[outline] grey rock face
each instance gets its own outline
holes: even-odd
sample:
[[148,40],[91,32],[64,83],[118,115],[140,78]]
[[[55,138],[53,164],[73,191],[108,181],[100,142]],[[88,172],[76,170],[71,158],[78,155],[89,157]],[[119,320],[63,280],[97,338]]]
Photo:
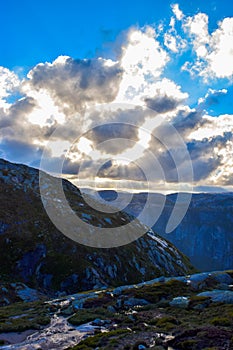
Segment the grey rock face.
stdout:
[[[225,270],[233,267],[233,193],[226,192],[222,193],[207,193],[193,194],[191,202],[187,212],[182,221],[174,231],[168,234],[165,233],[165,228],[175,203],[177,195],[172,194],[165,197],[160,194],[149,194],[153,198],[152,203],[147,211],[141,218],[142,222],[146,223],[149,217],[153,217],[158,209],[157,205],[161,200],[161,195],[165,200],[165,204],[162,213],[157,222],[154,223],[153,228],[158,234],[168,240],[187,256],[190,258],[192,264],[199,270],[204,271]],[[147,198],[147,193],[134,194],[132,201],[126,206],[124,210],[132,215],[138,216],[143,208]],[[107,197],[110,202],[111,196],[111,191],[101,191],[102,198]],[[121,192],[121,200],[124,196]],[[117,199],[115,202],[117,207]],[[128,194],[125,194],[126,199]]]

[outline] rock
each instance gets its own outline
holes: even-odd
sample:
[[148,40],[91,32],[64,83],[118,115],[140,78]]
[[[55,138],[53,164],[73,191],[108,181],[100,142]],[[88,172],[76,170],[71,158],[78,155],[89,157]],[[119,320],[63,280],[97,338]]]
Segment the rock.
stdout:
[[116,312],[116,309],[111,305],[110,304],[107,308],[108,311],[114,313]]
[[133,347],[133,350],[143,350],[148,348],[147,344],[143,341],[140,342],[139,340]]
[[199,290],[207,286],[206,282],[207,280],[211,275],[211,273],[207,272],[203,272],[205,273],[200,273],[191,275],[191,276],[188,281],[188,282],[195,290]]
[[76,300],[72,302],[73,307],[76,312],[78,309],[82,309],[83,308],[84,300]]
[[214,272],[210,274],[212,275],[211,276],[218,282],[222,284],[226,284],[229,285],[233,283],[233,279],[228,273],[222,272]]
[[128,314],[128,318],[129,320],[134,322],[136,320],[134,316],[132,315],[134,314],[130,314],[129,316]]
[[213,302],[220,302],[228,304],[233,304],[233,291],[215,290],[211,290],[213,291],[209,291],[203,292],[198,294],[198,296],[205,296],[210,297]]
[[180,308],[184,308],[188,307],[189,302],[189,298],[182,296],[178,296],[180,297],[173,298],[173,300],[168,304],[171,306],[177,307]]
[[30,288],[23,283],[11,283],[11,286],[16,289],[15,290],[16,293],[21,300],[25,302],[29,302],[38,301],[40,298],[40,294],[37,290]]
[[115,288],[112,292],[114,296],[118,296],[122,294],[122,292],[126,290],[131,288],[133,286],[131,285],[123,285],[125,286],[120,286]]
[[104,320],[97,318],[95,320],[90,323],[94,326],[98,326],[101,327],[107,324],[109,324],[112,322],[109,320]]
[[144,306],[149,304],[149,302],[144,299],[134,298],[133,297],[128,299],[127,299],[123,301],[124,306],[131,307],[140,306]]
[[230,290],[230,289],[229,285],[225,283],[222,283],[218,285],[218,289],[223,290]]
[[146,346],[145,346],[141,344],[139,345],[138,346],[138,350],[142,350],[146,349]]
[[193,307],[193,309],[197,310],[201,310],[205,309],[208,305],[207,303],[200,303],[202,304],[198,304]]

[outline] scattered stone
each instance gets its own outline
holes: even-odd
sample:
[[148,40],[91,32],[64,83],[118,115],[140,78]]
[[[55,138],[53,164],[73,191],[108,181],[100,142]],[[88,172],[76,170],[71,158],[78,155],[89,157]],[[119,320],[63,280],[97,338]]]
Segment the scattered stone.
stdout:
[[233,304],[233,291],[215,290],[211,290],[213,291],[209,291],[203,292],[198,294],[198,296],[203,296],[210,297],[213,302],[220,302],[228,304]]
[[114,313],[116,312],[116,309],[111,305],[110,304],[107,308],[108,311]]
[[217,272],[219,271],[211,273],[211,277],[212,275],[213,277],[216,281],[220,283],[229,285],[233,283],[233,279],[228,273],[224,272]]
[[209,277],[210,279],[211,273],[207,272],[202,272],[204,273],[200,273],[191,275],[187,282],[190,284],[193,289],[198,290],[202,289],[202,288],[206,287],[206,282]]
[[109,320],[104,320],[97,318],[95,320],[90,323],[94,326],[96,326],[101,327],[105,325],[109,324],[112,322]]
[[183,296],[179,296],[179,297],[172,298],[174,299],[169,303],[170,305],[171,306],[181,308],[187,308],[189,303],[189,298]]
[[222,283],[218,285],[218,289],[223,290],[229,290],[230,289],[229,285],[225,283]]
[[140,343],[140,341],[138,342],[133,346],[133,350],[141,350],[148,349],[148,347],[146,343],[141,341]]
[[146,349],[146,346],[145,346],[141,344],[139,345],[138,346],[138,350],[142,350]]
[[131,298],[124,300],[123,304],[125,305],[123,306],[131,307],[140,306],[144,306],[149,304],[149,302],[144,299],[135,298],[131,297]]
[[27,302],[38,301],[40,298],[40,294],[37,290],[30,288],[23,283],[11,283],[11,287],[15,288],[15,291],[18,296],[22,301]]

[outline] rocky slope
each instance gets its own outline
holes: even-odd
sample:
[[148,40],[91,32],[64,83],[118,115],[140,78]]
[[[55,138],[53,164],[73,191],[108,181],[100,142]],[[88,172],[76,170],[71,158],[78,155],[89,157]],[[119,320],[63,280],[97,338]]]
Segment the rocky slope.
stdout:
[[[2,305],[19,300],[20,296],[18,290],[28,289],[19,283],[23,283],[45,295],[64,294],[96,288],[100,288],[144,281],[162,275],[180,275],[188,272],[191,268],[188,260],[175,248],[157,235],[152,231],[147,232],[143,237],[134,242],[122,247],[107,249],[98,249],[84,246],[73,241],[59,232],[49,219],[42,204],[39,192],[38,179],[38,170],[21,165],[13,164],[0,159],[0,279],[2,283],[0,293]],[[72,207],[82,220],[88,220],[102,227],[110,227],[113,221],[120,226],[132,220],[131,216],[122,212],[116,214],[96,213],[86,203],[79,190],[65,179],[63,185],[66,196]],[[55,205],[58,202],[54,198]],[[51,177],[47,176],[49,182]]]
[[69,349],[80,350],[102,349],[107,350],[141,350],[145,349],[164,350],[205,350],[209,349],[224,350],[233,348],[232,328],[233,324],[233,271],[204,273],[186,276],[172,277],[168,278],[162,277],[135,285],[128,285],[110,289],[79,293],[43,302],[17,303],[0,308],[0,342],[2,350],[14,350],[19,349],[30,350],[35,349],[48,350],[52,349],[61,350]]
[[[172,233],[166,234],[165,231],[166,225],[172,211],[177,195],[173,194],[166,196],[164,209],[159,219],[152,228],[154,230],[177,247],[181,251],[189,257],[192,264],[200,270],[204,271],[221,270],[232,268],[233,262],[233,193],[209,193],[193,194],[189,208],[184,218],[177,228]],[[141,211],[147,198],[147,193],[134,194],[131,202],[125,209],[127,213],[137,216]],[[152,203],[141,220],[146,224],[149,216],[153,216],[157,209],[157,205],[161,200],[162,194],[152,194],[153,198]],[[121,200],[118,202],[115,191],[101,191],[100,195],[110,203],[114,199],[114,206],[122,205],[122,199],[125,193],[121,193]],[[127,194],[125,194],[125,201],[127,204]]]

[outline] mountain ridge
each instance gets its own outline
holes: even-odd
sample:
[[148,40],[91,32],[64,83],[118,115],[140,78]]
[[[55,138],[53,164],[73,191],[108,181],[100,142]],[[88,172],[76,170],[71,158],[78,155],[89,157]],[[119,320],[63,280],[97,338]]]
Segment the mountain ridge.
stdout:
[[[81,245],[65,236],[54,226],[47,216],[39,195],[39,171],[25,166],[0,160],[0,181],[1,185],[0,194],[0,248],[1,282],[25,282],[29,287],[37,289],[44,293],[52,294],[61,293],[70,293],[79,291],[144,281],[163,275],[179,275],[193,270],[188,260],[171,245],[152,231],[137,240],[123,247],[107,249],[97,249]],[[62,180],[64,189],[68,194],[75,209],[83,214],[91,211],[90,207],[86,205],[80,191],[66,180]],[[123,218],[127,223],[133,217],[120,211],[115,218],[120,227]],[[96,217],[97,223],[103,225],[103,218],[108,216],[105,213],[103,217]],[[106,228],[110,223],[105,221]]]
[[[224,270],[232,268],[233,264],[233,237],[232,233],[233,221],[233,192],[224,192],[222,193],[207,193],[193,194],[186,214],[180,224],[169,234],[165,233],[166,224],[170,216],[178,194],[172,194],[165,196],[161,194],[149,194],[154,198],[153,203],[141,219],[145,224],[147,221],[147,216],[153,216],[156,209],[156,203],[162,195],[165,199],[165,204],[162,212],[158,220],[152,227],[161,236],[169,241],[190,258],[193,265],[202,271]],[[127,192],[125,195],[125,203],[127,203],[123,210],[132,215],[138,216],[141,212],[147,198],[147,193],[134,194],[130,203],[127,202]],[[108,199],[109,203],[113,204],[111,200],[111,195],[114,200],[114,205],[118,206],[116,195],[106,190],[101,192],[101,196]],[[121,201],[119,205],[124,201],[124,194],[121,193]]]

